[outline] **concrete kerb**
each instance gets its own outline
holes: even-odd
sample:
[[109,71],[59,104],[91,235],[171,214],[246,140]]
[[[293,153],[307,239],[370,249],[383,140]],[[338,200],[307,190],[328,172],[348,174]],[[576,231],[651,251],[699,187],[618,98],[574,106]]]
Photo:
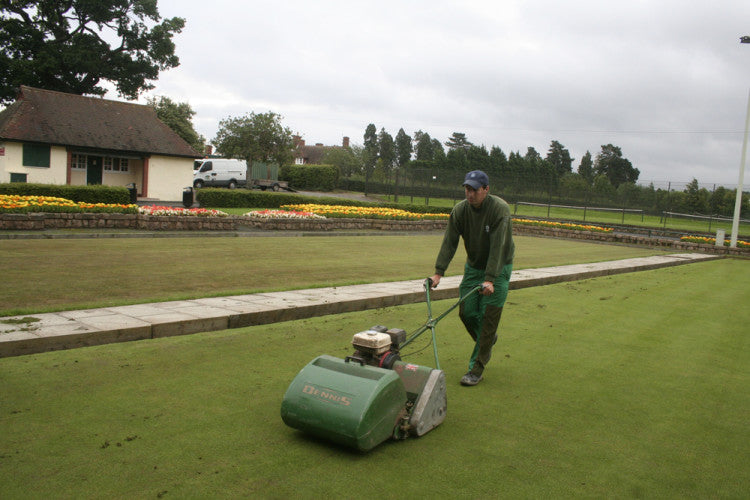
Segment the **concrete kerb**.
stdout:
[[[369,284],[167,302],[11,317],[0,320],[0,358],[118,342],[166,337],[273,323],[325,315],[366,310],[425,301],[423,279],[398,282]],[[667,267],[722,258],[716,255],[696,254],[673,254],[605,262],[520,270],[513,272],[510,288],[515,289]],[[439,287],[431,291],[431,300],[457,298],[461,275],[442,278]]]

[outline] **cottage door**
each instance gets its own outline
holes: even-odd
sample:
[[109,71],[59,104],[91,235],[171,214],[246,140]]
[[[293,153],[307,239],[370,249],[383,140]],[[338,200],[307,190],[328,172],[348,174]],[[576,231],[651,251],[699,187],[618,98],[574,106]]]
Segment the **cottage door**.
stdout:
[[87,161],[87,185],[101,185],[103,176],[103,161],[102,157],[96,156],[88,156]]

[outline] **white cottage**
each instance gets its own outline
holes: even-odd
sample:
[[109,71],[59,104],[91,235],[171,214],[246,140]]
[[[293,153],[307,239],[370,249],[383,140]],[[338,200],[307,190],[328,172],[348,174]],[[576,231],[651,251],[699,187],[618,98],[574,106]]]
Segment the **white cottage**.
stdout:
[[77,185],[96,184],[119,186],[135,184],[139,197],[167,201],[181,200],[183,189],[193,184],[193,160],[202,156],[157,117],[154,109],[150,106],[45,90],[22,86],[16,101],[0,113],[0,183],[18,182]]

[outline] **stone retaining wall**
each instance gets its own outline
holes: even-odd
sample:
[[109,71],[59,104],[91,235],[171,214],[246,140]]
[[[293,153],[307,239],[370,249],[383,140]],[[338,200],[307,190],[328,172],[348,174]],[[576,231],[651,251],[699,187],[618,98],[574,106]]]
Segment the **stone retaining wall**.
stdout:
[[[401,221],[374,219],[258,219],[237,216],[219,217],[171,216],[157,216],[137,214],[73,214],[42,213],[38,214],[0,214],[0,230],[37,230],[82,228],[93,229],[134,229],[150,231],[234,231],[241,229],[251,229],[273,231],[311,231],[362,230],[407,232],[414,231],[443,231],[446,224],[445,220]],[[619,243],[684,251],[694,251],[725,255],[750,256],[750,250],[684,242],[671,238],[620,233],[602,233],[516,224],[514,228],[514,234],[539,236]]]

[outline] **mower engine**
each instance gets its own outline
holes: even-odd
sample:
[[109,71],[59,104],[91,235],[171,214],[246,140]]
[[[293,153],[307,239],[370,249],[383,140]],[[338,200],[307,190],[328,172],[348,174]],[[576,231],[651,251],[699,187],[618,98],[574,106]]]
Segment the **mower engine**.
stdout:
[[382,368],[391,369],[395,361],[401,360],[398,346],[406,340],[406,332],[402,329],[395,328],[391,329],[379,325],[373,327],[368,330],[353,335],[352,344],[355,350],[352,357],[363,360],[365,364],[372,366],[377,366]]
[[328,355],[319,356],[302,369],[291,383],[282,401],[281,416],[287,425],[313,435],[366,452],[387,439],[405,439],[409,436],[422,436],[442,423],[446,415],[447,404],[445,374],[442,370],[402,362],[398,347],[407,339],[405,330],[376,326],[353,336],[354,354],[342,360]]

